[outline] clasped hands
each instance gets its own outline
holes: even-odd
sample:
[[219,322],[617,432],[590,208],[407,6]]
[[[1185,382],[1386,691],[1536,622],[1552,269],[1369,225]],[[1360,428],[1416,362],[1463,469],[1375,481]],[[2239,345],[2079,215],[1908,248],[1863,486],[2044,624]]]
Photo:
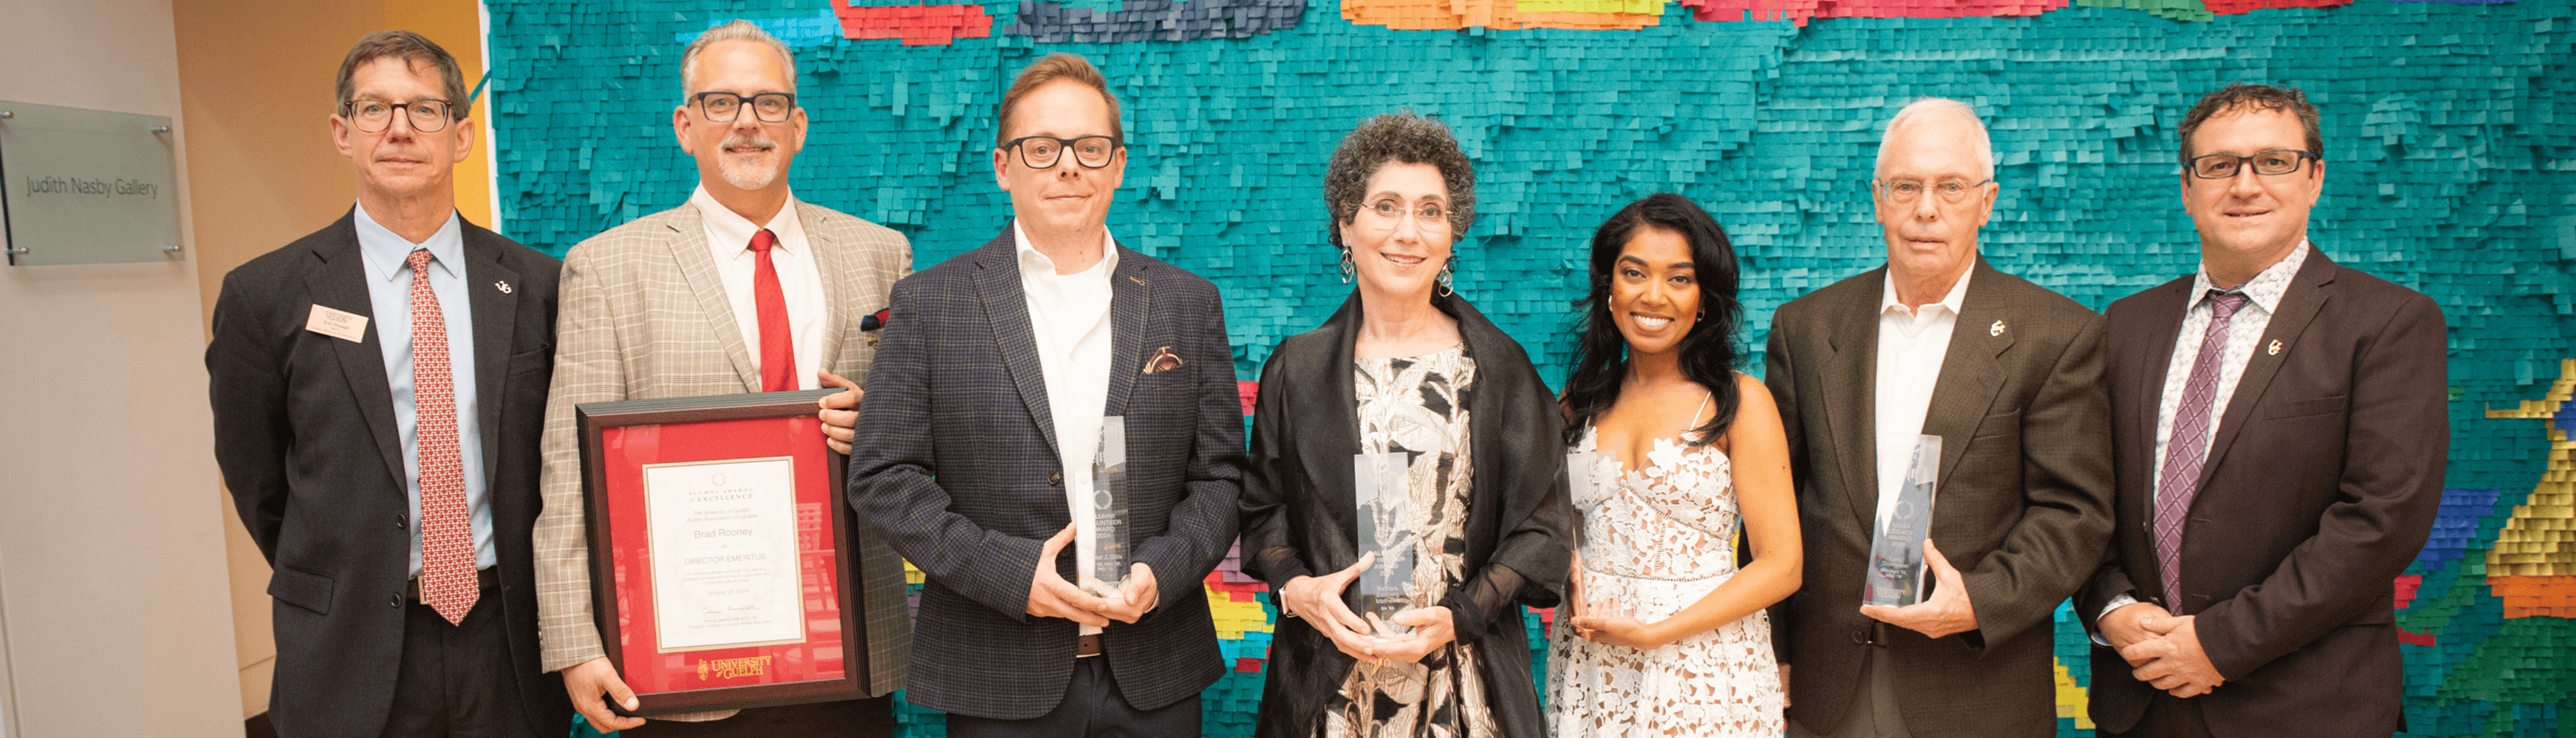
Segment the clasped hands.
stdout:
[[1571,560],[1562,622],[1579,636],[1597,643],[1649,650],[1661,648],[1677,639],[1665,630],[1670,619],[1648,624],[1634,617],[1622,614],[1616,596],[1595,603],[1584,599],[1582,558],[1578,551]]
[[2196,616],[2175,616],[2161,606],[2142,602],[2124,606],[2102,616],[2096,623],[2103,636],[2133,668],[2132,677],[2179,698],[2187,698],[2209,693],[2225,681],[2204,652],[2196,632]]
[[1928,537],[1924,542],[1924,558],[1935,579],[1934,591],[1930,597],[1914,604],[1898,607],[1871,604],[1861,606],[1858,611],[1865,616],[1935,638],[1976,630],[1978,626],[1973,607],[1964,588],[1963,577],[1939,551]]
[[1374,563],[1376,554],[1371,552],[1343,570],[1321,576],[1301,576],[1293,578],[1280,589],[1279,597],[1285,610],[1308,621],[1314,628],[1328,637],[1342,653],[1364,662],[1415,662],[1455,639],[1453,613],[1443,605],[1401,610],[1384,622],[1412,628],[1406,635],[1388,638],[1375,637],[1377,616],[1372,614],[1364,618],[1350,610],[1339,595],[1358,575]]
[[[1062,549],[1076,540],[1077,526],[1069,524],[1044,543],[1035,569],[1025,613],[1032,616],[1064,618],[1084,625],[1105,627],[1112,620],[1131,624],[1136,622],[1158,602],[1159,590],[1152,569],[1143,562],[1134,563],[1113,597],[1103,597],[1056,574],[1056,559]],[[1099,585],[1098,581],[1083,575],[1084,585]]]

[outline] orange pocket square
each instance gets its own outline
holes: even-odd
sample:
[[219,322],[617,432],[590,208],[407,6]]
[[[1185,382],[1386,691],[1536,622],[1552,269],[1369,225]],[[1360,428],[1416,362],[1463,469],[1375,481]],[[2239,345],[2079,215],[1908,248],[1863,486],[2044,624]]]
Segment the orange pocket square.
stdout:
[[1184,365],[1183,361],[1173,350],[1171,346],[1161,346],[1145,362],[1141,373],[1149,375],[1160,372],[1179,368]]

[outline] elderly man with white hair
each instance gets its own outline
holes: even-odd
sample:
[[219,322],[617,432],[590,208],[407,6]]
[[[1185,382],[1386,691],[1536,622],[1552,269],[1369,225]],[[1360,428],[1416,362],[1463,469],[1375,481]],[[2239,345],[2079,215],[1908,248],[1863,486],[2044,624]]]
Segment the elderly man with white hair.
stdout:
[[[2050,736],[2056,729],[2051,651],[2053,611],[2093,572],[2111,531],[2110,413],[2104,387],[2104,320],[2091,309],[1990,265],[1978,256],[1977,233],[1991,217],[1998,190],[1986,129],[1969,106],[1954,100],[1924,98],[1905,107],[1886,126],[1871,186],[1888,253],[1887,264],[1784,304],[1769,331],[1765,380],[1780,409],[1789,446],[1807,568],[1801,590],[1773,609],[1774,640],[1788,683],[1790,736]],[[1872,545],[1881,537],[1921,540],[1921,586],[1912,605],[1867,604],[1868,578],[1893,573],[1900,584],[1916,573],[1874,563]],[[1921,436],[1939,437],[1929,517],[1903,491]]]

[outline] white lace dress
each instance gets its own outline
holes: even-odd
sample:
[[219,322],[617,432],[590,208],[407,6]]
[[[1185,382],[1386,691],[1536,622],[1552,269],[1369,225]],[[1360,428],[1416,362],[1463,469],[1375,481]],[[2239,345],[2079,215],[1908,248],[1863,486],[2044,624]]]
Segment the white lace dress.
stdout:
[[[1669,616],[1712,592],[1737,570],[1733,540],[1740,521],[1728,458],[1715,447],[1690,448],[1668,439],[1657,439],[1641,471],[1625,472],[1610,453],[1572,457],[1588,460],[1589,469],[1570,469],[1572,503],[1582,514],[1583,599],[1597,603],[1616,598],[1623,613],[1650,623]],[[1547,665],[1551,732],[1558,738],[1648,736],[1779,736],[1783,733],[1782,698],[1767,616],[1763,611],[1651,651],[1598,644],[1579,637],[1561,619],[1566,611],[1560,607]],[[1597,430],[1588,427],[1573,452],[1598,451]]]

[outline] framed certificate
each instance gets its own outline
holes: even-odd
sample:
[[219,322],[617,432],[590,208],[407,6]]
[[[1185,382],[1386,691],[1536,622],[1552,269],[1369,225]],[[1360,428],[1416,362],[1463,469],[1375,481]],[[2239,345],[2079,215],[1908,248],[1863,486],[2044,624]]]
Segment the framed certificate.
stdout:
[[595,615],[611,661],[640,701],[632,714],[646,716],[861,697],[866,654],[856,591],[842,580],[857,564],[849,543],[858,522],[844,499],[844,459],[827,448],[816,415],[818,400],[836,389],[581,404],[575,410],[581,436]]

